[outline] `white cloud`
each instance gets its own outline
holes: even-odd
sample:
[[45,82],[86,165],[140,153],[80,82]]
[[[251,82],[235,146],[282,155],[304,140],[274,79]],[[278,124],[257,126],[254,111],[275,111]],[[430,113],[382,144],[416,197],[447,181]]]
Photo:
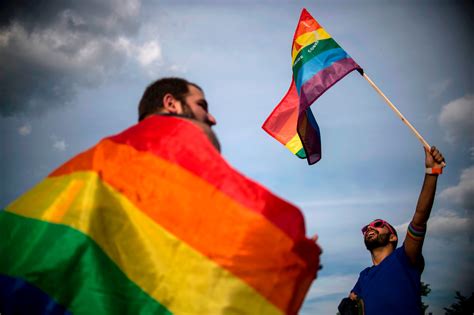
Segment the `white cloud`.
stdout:
[[447,142],[448,141],[452,143],[467,138],[469,142],[473,143],[474,137],[474,95],[466,95],[447,104],[443,107],[438,118],[440,125],[445,129]]
[[11,36],[11,32],[0,32],[0,48],[6,47],[9,43]]
[[127,38],[121,37],[117,40],[116,45],[125,52],[126,52],[127,56],[132,58],[143,68],[148,71],[150,71],[149,67],[153,65],[160,65],[162,61],[161,47],[157,40],[152,40],[140,45],[132,42]]
[[174,64],[169,67],[169,69],[171,72],[180,73],[186,73],[187,71],[186,67],[181,65],[178,65]]
[[55,149],[58,151],[65,151],[67,147],[67,145],[65,141],[63,140],[58,140],[54,142],[53,147]]
[[[22,112],[37,112],[53,106],[63,106],[71,100],[80,88],[96,86],[118,73],[130,57],[129,52],[122,44],[120,38],[131,38],[137,34],[141,24],[139,17],[141,4],[139,0],[111,0],[98,2],[86,1],[71,3],[54,2],[42,4],[33,3],[26,5],[22,3],[15,4],[15,9],[6,13],[7,23],[0,28],[0,71],[3,75],[0,79],[0,84],[4,90],[0,98],[0,113],[6,115]],[[142,65],[147,65],[161,58],[161,51],[158,43],[151,41],[135,49],[133,56]],[[33,87],[25,90],[24,86]]]
[[[87,72],[93,72],[89,79],[96,76],[98,72],[102,73],[105,68],[109,70],[117,66],[110,63],[110,61],[117,61],[117,58],[124,54],[118,38],[111,36],[94,36],[86,32],[82,32],[72,31],[68,23],[71,19],[68,14],[68,18],[61,19],[52,27],[40,29],[36,29],[30,32],[25,26],[19,23],[13,23],[10,27],[5,29],[0,32],[0,37],[7,48],[11,50],[15,49],[17,57],[35,65],[45,67],[53,72],[58,72],[71,75]],[[80,17],[75,17],[74,21],[79,21]],[[82,22],[76,22],[78,27]],[[7,54],[6,50],[2,53]]]
[[65,140],[61,138],[56,136],[57,135],[52,135],[51,138],[53,140],[53,144],[52,146],[54,150],[62,152],[66,150],[68,146]]
[[[466,236],[470,236],[472,224],[474,223],[471,217],[467,217],[461,216],[457,213],[451,210],[443,210],[431,216],[428,222],[427,231],[427,239],[436,238],[449,242],[459,238],[466,239]],[[398,233],[402,240],[406,234],[409,222],[409,221],[395,227]]]
[[358,274],[352,274],[348,275],[329,275],[331,276],[318,277],[310,289],[307,295],[307,299],[320,298],[328,295],[337,294],[341,294],[341,298],[346,297],[355,284],[358,278]]
[[441,192],[440,197],[453,202],[458,205],[459,205],[465,209],[474,210],[474,166],[472,166],[462,171],[459,183],[455,186],[447,188]]
[[137,59],[142,66],[147,66],[157,61],[161,60],[161,49],[157,41],[151,41],[146,43],[140,47],[138,47],[138,54]]
[[31,125],[27,124],[24,125],[19,128],[18,129],[18,133],[23,136],[26,136],[30,134],[32,130],[32,129]]
[[472,225],[472,219],[467,217],[462,217],[451,211],[445,211],[445,212],[434,216],[434,217],[429,220],[429,236],[435,237],[439,237],[448,238],[453,235],[457,235],[461,233],[469,233]]

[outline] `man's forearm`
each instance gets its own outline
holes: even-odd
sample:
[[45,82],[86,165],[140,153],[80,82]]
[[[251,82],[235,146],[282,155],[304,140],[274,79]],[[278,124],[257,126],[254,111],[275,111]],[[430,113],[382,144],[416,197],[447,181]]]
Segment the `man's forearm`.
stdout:
[[[429,150],[425,148],[425,163],[426,171],[430,173],[425,175],[424,180],[413,218],[408,227],[404,245],[405,251],[412,264],[419,266],[420,270],[423,270],[422,248],[426,231],[427,222],[430,216],[435,196],[438,176],[442,171],[444,160],[443,156],[436,147],[431,147]],[[434,170],[438,174],[432,174]]]
[[412,224],[416,227],[424,228],[429,218],[434,201],[436,190],[437,181],[438,175],[430,174],[426,174],[424,180],[422,188],[417,204],[415,213],[412,220]]

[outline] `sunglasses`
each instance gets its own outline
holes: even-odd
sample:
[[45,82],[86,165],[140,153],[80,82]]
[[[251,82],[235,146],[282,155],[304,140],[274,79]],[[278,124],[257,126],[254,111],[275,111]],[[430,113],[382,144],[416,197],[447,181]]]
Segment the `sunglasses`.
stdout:
[[390,225],[386,221],[379,219],[377,219],[362,228],[361,230],[364,235],[367,231],[369,226],[374,228],[378,228],[387,227],[392,234],[396,234],[395,232]]

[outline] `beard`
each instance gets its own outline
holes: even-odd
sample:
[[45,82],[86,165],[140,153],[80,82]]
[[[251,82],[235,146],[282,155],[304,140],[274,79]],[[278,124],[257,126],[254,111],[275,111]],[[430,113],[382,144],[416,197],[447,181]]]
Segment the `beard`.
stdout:
[[182,111],[183,111],[180,115],[187,118],[196,119],[196,117],[194,113],[192,112],[191,108],[184,99],[182,100],[181,101],[182,107]]
[[390,243],[390,233],[387,233],[383,234],[377,233],[377,235],[375,238],[369,239],[364,238],[364,242],[366,247],[369,251],[373,251],[372,250],[380,247],[384,247],[388,244]]
[[217,150],[217,151],[221,152],[221,148],[220,143],[217,137],[213,131],[212,132],[211,126],[209,123],[200,121],[196,118],[195,114],[192,112],[191,108],[188,103],[184,100],[181,100],[182,107],[182,111],[184,111],[178,116],[180,116],[194,120],[198,123],[203,124],[204,124],[209,128],[204,128],[203,130],[206,135]]

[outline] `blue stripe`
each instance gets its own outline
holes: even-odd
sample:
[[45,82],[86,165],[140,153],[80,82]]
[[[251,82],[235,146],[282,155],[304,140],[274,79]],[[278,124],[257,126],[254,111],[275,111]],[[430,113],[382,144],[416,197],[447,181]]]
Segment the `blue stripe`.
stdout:
[[298,93],[299,96],[301,91],[301,86],[315,75],[322,70],[326,68],[335,62],[350,57],[344,50],[340,48],[335,49],[327,50],[307,61],[305,63],[300,69],[297,74],[295,82]]
[[67,310],[52,299],[45,293],[38,288],[21,279],[0,274],[0,314],[4,315],[11,314],[37,314],[60,315],[71,314]]

